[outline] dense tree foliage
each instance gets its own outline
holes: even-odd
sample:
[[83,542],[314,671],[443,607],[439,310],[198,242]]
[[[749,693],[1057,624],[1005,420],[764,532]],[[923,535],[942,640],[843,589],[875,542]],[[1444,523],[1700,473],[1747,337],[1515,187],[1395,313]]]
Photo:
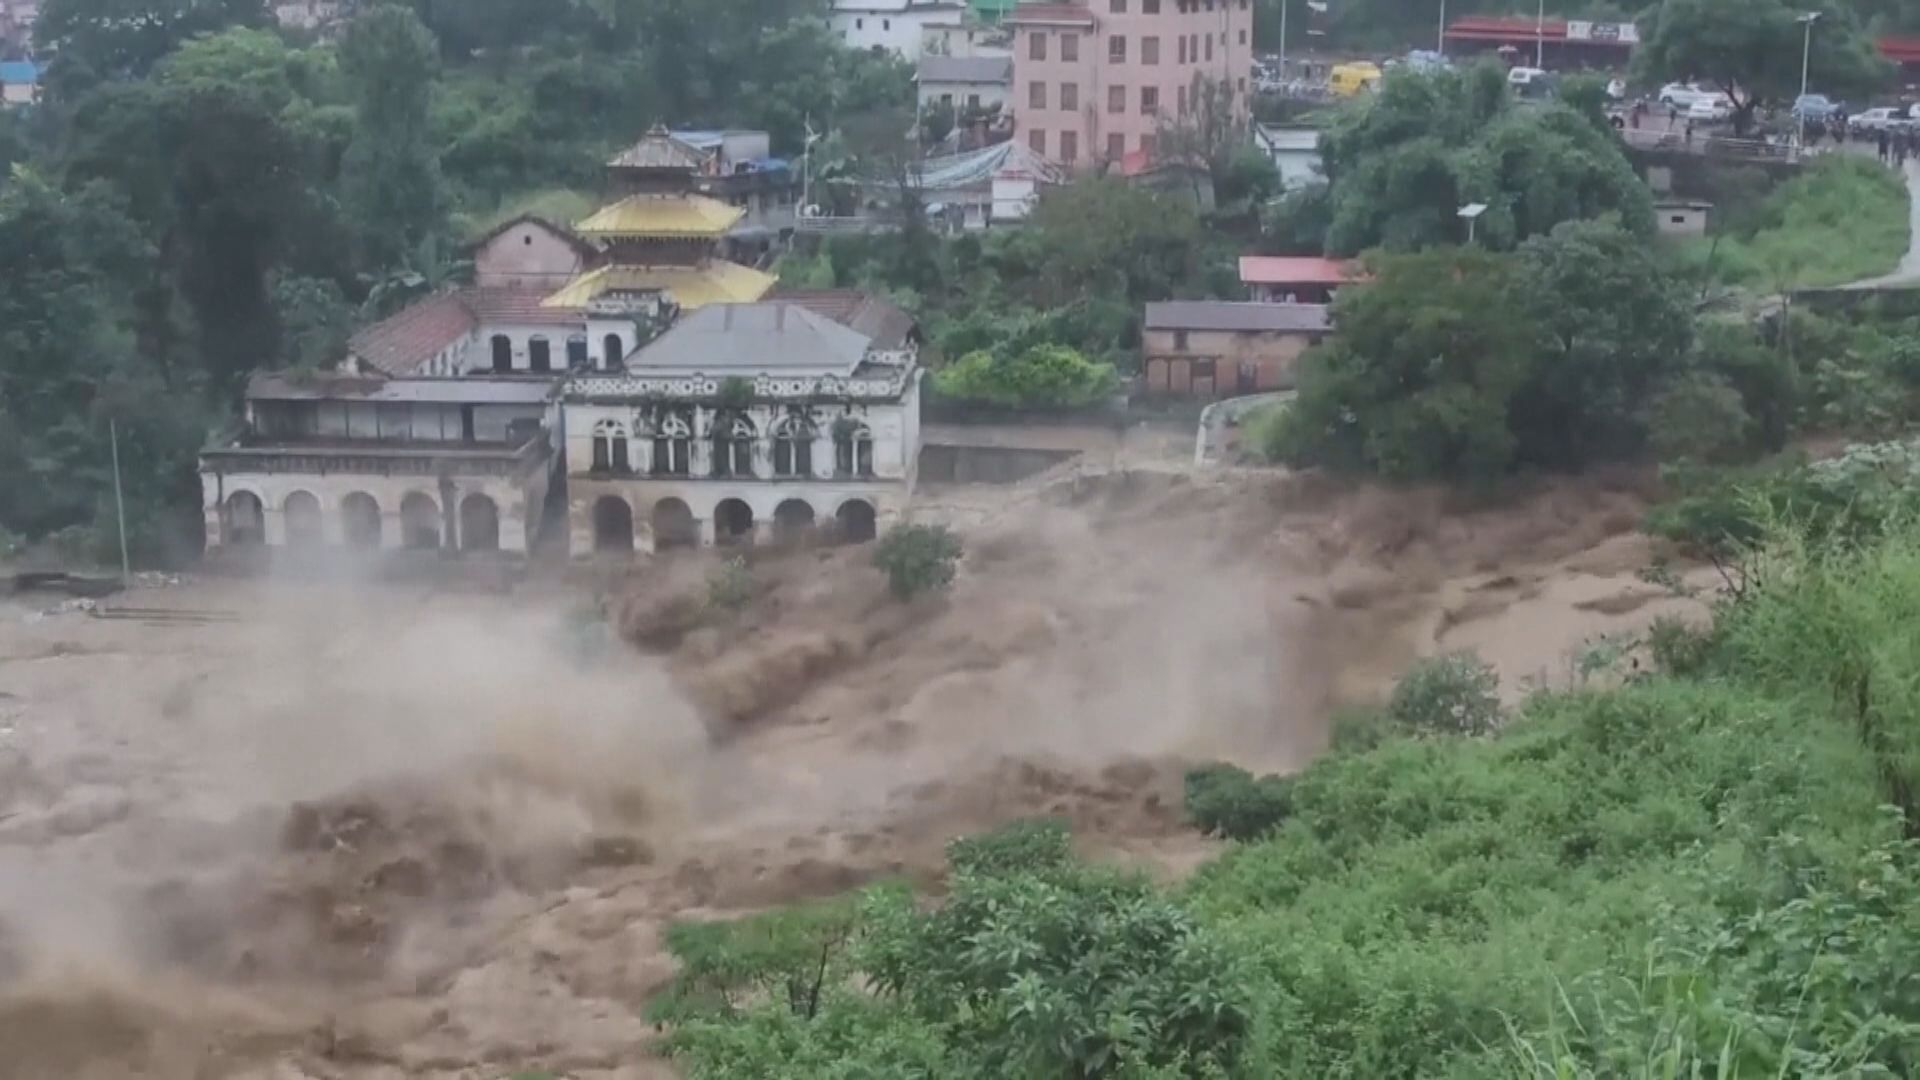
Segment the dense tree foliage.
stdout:
[[1499,65],[1485,64],[1458,71],[1401,72],[1386,81],[1376,100],[1341,111],[1321,143],[1332,203],[1324,243],[1329,253],[1350,254],[1376,247],[1405,251],[1467,239],[1468,228],[1457,212],[1469,202],[1487,205],[1474,230],[1477,243],[1496,250],[1509,248],[1564,221],[1615,213],[1630,232],[1649,236],[1653,226],[1651,196],[1630,168],[1616,136],[1600,120],[1564,103],[1520,105],[1512,98]]

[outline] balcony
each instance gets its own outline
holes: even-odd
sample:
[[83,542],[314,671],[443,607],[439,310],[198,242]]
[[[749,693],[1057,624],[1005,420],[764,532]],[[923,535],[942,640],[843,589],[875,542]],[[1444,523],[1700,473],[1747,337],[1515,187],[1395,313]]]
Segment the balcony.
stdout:
[[335,440],[262,440],[246,434],[201,453],[202,469],[214,472],[323,475],[428,476],[448,475],[523,478],[545,467],[554,454],[545,432],[534,432],[516,443],[439,443],[415,441]]

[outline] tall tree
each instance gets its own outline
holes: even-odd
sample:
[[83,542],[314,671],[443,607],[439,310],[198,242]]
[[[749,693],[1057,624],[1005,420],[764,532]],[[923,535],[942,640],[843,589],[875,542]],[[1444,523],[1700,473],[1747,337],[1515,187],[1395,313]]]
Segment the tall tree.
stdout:
[[[1667,0],[1648,9],[1640,24],[1641,45],[1635,56],[1636,69],[1647,79],[1702,79],[1721,89],[1733,103],[1735,132],[1744,133],[1751,128],[1756,110],[1767,103],[1790,101],[1800,92],[1803,53],[1808,61],[1810,88],[1837,97],[1862,96],[1886,81],[1892,70],[1880,57],[1849,6],[1836,0]],[[1802,15],[1819,14],[1809,39]]]
[[340,67],[357,94],[355,131],[343,162],[343,194],[369,265],[395,267],[417,257],[443,233],[446,210],[445,194],[429,120],[438,57],[435,39],[410,9],[386,4],[364,12],[349,25],[340,47]]
[[194,37],[234,26],[264,26],[271,23],[265,0],[47,0],[34,26],[34,42],[41,51],[57,56],[59,65],[82,68],[97,78],[141,77],[178,45]]

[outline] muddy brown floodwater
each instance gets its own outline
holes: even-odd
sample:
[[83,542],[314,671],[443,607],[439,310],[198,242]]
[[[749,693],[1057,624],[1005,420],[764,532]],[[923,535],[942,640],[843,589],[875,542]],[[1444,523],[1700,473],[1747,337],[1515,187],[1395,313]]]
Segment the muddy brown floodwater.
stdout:
[[[536,1067],[583,1078],[669,1076],[641,1010],[673,971],[660,937],[671,919],[723,917],[903,875],[935,890],[946,841],[1025,815],[1064,815],[1089,853],[1177,876],[1214,851],[1179,820],[1179,778],[1186,763],[1226,758],[1263,771],[1299,768],[1324,747],[1326,717],[1340,703],[1376,699],[1416,656],[1471,646],[1498,665],[1510,690],[1574,678],[1568,657],[1585,643],[1694,610],[1636,579],[1651,554],[1634,532],[1642,504],[1636,478],[1581,480],[1495,510],[1461,510],[1440,493],[1363,491],[1273,473],[1070,472],[1013,489],[932,497],[922,514],[955,523],[969,551],[949,597],[897,604],[857,548],[754,555],[755,598],[729,618],[704,610],[709,555],[660,560],[610,580],[598,600],[574,588],[526,585],[510,596],[463,595],[402,584],[197,581],[117,599],[119,606],[192,612],[201,619],[142,621],[0,607],[0,1077],[71,1080],[128,1077],[495,1077]],[[597,601],[626,641],[595,642],[579,611]]]

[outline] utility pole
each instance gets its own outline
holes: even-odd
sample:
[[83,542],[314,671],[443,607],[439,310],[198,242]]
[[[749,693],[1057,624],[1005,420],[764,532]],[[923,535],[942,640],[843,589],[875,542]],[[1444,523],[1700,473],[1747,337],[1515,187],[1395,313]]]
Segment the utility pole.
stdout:
[[1436,51],[1443,56],[1445,51],[1445,35],[1447,23],[1446,12],[1446,0],[1439,0],[1439,18]]
[[1796,101],[1796,109],[1799,113],[1799,140],[1803,153],[1806,143],[1807,111],[1803,103],[1809,88],[1811,35],[1814,24],[1822,15],[1819,11],[1804,13],[1798,19],[1804,26],[1803,61],[1802,80],[1800,92],[1800,101]]
[[1281,0],[1280,8],[1279,53],[1279,76],[1284,85],[1287,78],[1286,66],[1286,51],[1288,20],[1288,10],[1291,5],[1292,0]]
[[121,560],[122,578],[123,585],[130,584],[130,568],[119,457],[117,443],[117,423],[110,418],[110,440]]
[[1545,0],[1539,0],[1536,23],[1536,62],[1534,66],[1538,69],[1544,69],[1544,8]]

